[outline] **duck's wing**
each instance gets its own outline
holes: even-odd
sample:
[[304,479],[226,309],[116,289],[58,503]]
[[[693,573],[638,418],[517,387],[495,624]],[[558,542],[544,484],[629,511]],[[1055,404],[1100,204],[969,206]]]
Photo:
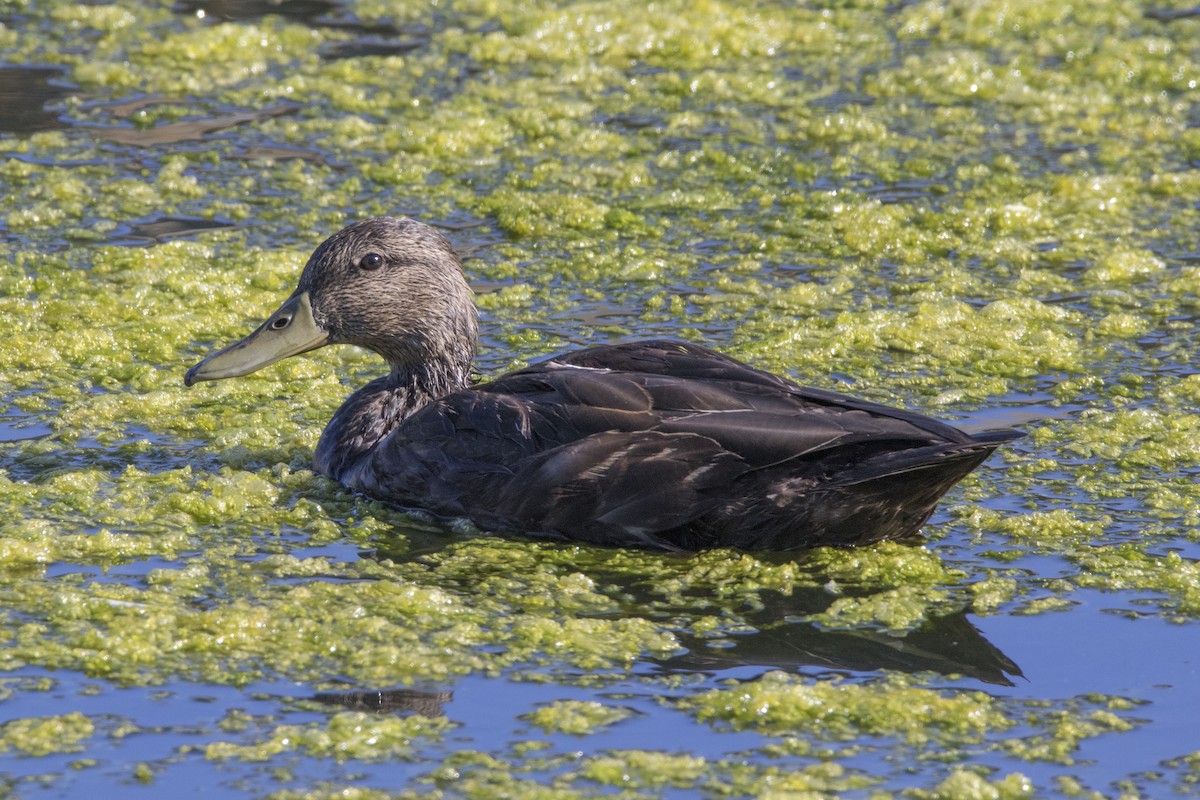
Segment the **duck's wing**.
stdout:
[[[555,534],[585,541],[670,546],[659,534],[686,525],[730,504],[739,492],[767,491],[774,474],[802,488],[824,482],[865,483],[916,469],[924,459],[944,460],[944,448],[977,441],[959,430],[916,414],[794,384],[696,345],[668,342],[642,342],[581,351],[537,364],[478,387],[445,397],[420,411],[380,445],[349,483],[373,496],[399,503],[423,506],[443,514],[469,516],[483,527]],[[738,479],[755,472],[754,489]]]
[[[937,439],[952,442],[969,442],[973,437],[959,429],[918,413],[873,402],[836,392],[805,386],[753,367],[698,344],[668,340],[649,340],[588,348],[555,357],[513,375],[558,365],[603,371],[640,373],[687,381],[673,397],[668,386],[659,387],[658,396],[666,404],[703,411],[707,395],[732,393],[757,408],[784,411],[801,409],[817,416],[836,418],[857,412],[875,420],[890,420],[908,425],[910,431],[923,431]],[[715,408],[727,401],[723,399],[715,402]]]
[[[369,495],[400,506],[423,508],[445,516],[467,516],[484,529],[513,531],[608,544],[673,547],[654,535],[686,524],[713,506],[721,492],[749,469],[743,460],[710,438],[688,433],[666,433],[648,429],[597,429],[601,412],[593,408],[570,415],[515,395],[469,390],[452,395],[418,412],[342,480]],[[633,412],[610,411],[627,424]],[[572,425],[571,416],[586,418],[586,422]]]
[[840,450],[849,464],[873,454],[936,444],[971,443],[974,437],[951,426],[916,413],[828,391],[804,387],[689,342],[648,341],[593,348],[551,359],[479,387],[483,391],[521,398],[541,409],[547,420],[558,424],[557,432],[547,432],[550,438],[564,443],[574,437],[607,430],[655,430],[666,433],[691,433],[712,439],[756,469],[804,458],[825,457]]

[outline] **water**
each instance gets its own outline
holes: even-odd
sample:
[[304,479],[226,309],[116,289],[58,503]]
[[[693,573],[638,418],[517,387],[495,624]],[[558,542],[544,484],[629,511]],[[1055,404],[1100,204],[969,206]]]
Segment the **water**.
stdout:
[[[203,758],[203,746],[212,739],[240,738],[221,733],[219,725],[231,707],[261,722],[319,722],[324,714],[292,703],[316,696],[300,684],[254,684],[242,690],[177,682],[163,687],[119,689],[90,681],[5,701],[5,712],[12,717],[79,710],[112,738],[101,737],[87,752],[100,765],[67,774],[52,785],[20,784],[23,797],[75,797],[83,790],[153,795],[157,788],[167,784],[186,794],[213,790],[254,795],[287,786],[302,787],[312,780],[351,779],[355,785],[386,789],[410,783],[458,749],[510,754],[515,743],[537,738],[549,741],[549,754],[568,755],[586,743],[589,752],[664,748],[664,732],[671,731],[667,751],[684,752],[713,761],[760,746],[769,738],[753,732],[715,732],[692,724],[670,705],[670,699],[731,679],[754,680],[763,668],[744,667],[707,671],[678,691],[654,688],[635,676],[653,676],[659,668],[649,664],[634,670],[634,677],[598,691],[504,677],[470,676],[445,687],[406,691],[406,698],[378,713],[401,714],[414,707],[427,714],[436,709],[458,725],[442,744],[425,747],[413,760],[346,766],[292,763],[293,778],[280,784],[261,764],[229,762],[216,769]],[[938,682],[952,690],[980,688],[999,696],[1019,699],[1034,696],[1076,697],[1093,693],[1139,698],[1143,703],[1130,715],[1138,720],[1137,747],[1131,748],[1119,736],[1085,739],[1070,770],[1100,789],[1129,780],[1151,795],[1167,794],[1162,753],[1182,753],[1200,745],[1193,731],[1198,699],[1191,690],[1198,667],[1188,628],[1153,620],[1130,620],[1104,610],[1112,599],[1096,592],[1070,613],[1027,617],[999,616],[973,620],[991,643],[1020,661],[1025,675],[1009,687],[963,679]],[[634,710],[635,716],[592,736],[544,735],[522,718],[541,706],[566,699],[597,700]],[[869,747],[850,762],[852,767],[893,776],[894,785],[922,785],[921,775],[940,771],[935,765],[900,765]],[[971,762],[1001,771],[1018,770],[1040,785],[1062,772],[1062,767],[982,754]],[[7,760],[6,772],[18,781],[67,764],[71,757]],[[146,762],[155,770],[156,784],[144,787],[130,781],[127,765]],[[62,682],[63,675],[22,669],[14,677],[48,675]],[[809,668],[800,670],[820,681],[831,674]],[[378,708],[382,704],[369,697],[353,707]],[[1153,664],[1127,655],[1153,651]],[[133,734],[112,735],[117,729],[133,729]],[[549,770],[547,779],[566,770]]]
[[41,422],[33,415],[22,413],[14,408],[10,408],[6,413],[0,415],[0,442],[11,442],[25,440],[36,439],[50,435],[52,430],[48,424]]

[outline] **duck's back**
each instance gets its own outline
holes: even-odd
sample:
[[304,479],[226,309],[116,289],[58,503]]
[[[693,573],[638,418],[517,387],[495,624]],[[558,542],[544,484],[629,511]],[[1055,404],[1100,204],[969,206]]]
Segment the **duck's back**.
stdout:
[[787,549],[824,544],[860,544],[914,534],[932,512],[939,498],[1002,442],[1021,434],[1007,430],[977,437],[920,415],[792,383],[696,345],[661,340],[586,349],[555,358],[444,398],[419,411],[340,478],[345,484],[385,501],[471,519],[486,529],[532,533],[598,543],[692,549],[717,546]]

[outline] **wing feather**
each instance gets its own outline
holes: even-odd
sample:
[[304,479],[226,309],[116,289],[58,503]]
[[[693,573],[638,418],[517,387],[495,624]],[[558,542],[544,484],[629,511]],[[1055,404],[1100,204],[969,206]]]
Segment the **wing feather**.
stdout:
[[[694,344],[653,341],[594,348],[551,359],[433,402],[413,415],[342,479],[349,485],[398,505],[424,508],[448,516],[469,516],[483,528],[519,530],[587,541],[677,547],[717,543],[720,529],[758,525],[730,542],[801,543],[827,529],[832,537],[849,537],[869,518],[904,531],[921,524],[938,497],[997,445],[920,415],[823,390],[803,387]],[[908,473],[930,475],[927,498],[902,515]],[[812,530],[791,533],[797,523]]]

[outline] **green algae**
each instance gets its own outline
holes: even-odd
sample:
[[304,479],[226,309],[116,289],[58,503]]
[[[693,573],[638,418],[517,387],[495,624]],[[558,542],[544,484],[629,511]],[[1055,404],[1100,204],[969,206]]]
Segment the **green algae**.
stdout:
[[952,602],[946,592],[923,590],[917,587],[902,587],[876,593],[863,598],[857,597],[839,598],[825,611],[809,618],[829,628],[847,628],[869,624],[893,631],[911,630],[928,621],[931,616],[940,616]]
[[[879,780],[838,764],[837,755],[863,754],[862,746],[814,749],[809,739],[794,738],[794,725],[768,710],[756,728],[768,731],[776,723],[790,735],[759,751],[736,753],[727,758],[708,758],[667,750],[613,750],[583,757],[578,753],[555,754],[543,746],[518,746],[503,754],[459,749],[430,772],[424,782],[436,784],[437,790],[407,792],[396,796],[509,796],[526,798],[611,796],[614,789],[629,797],[653,796],[667,788],[702,790],[710,796],[798,796],[827,796],[873,788]],[[935,754],[924,746],[925,758],[951,762],[943,777],[926,789],[912,789],[902,794],[914,797],[1020,797],[1034,794],[1034,784],[1020,772],[992,778],[986,770],[958,763],[968,761],[980,746],[1013,751],[1027,748],[1031,758],[1071,765],[1081,739],[1129,729],[1130,722],[1117,715],[1131,706],[1117,698],[1078,698],[1064,714],[1032,707],[1026,711],[979,694],[956,698],[910,685],[895,685],[891,689],[914,690],[903,697],[911,704],[903,709],[889,705],[882,687],[861,686],[854,699],[828,710],[830,720],[845,711],[868,718],[875,735],[938,744]],[[274,747],[280,736],[264,740],[269,751],[235,748],[237,756],[274,758],[304,744],[293,744],[282,750]],[[800,685],[790,679],[774,673],[756,685]],[[319,758],[343,759],[337,750],[327,749]],[[916,718],[924,716],[934,721],[922,732]],[[303,743],[305,735],[288,728],[285,733]],[[220,744],[209,755],[217,757],[229,745]],[[825,729],[819,737],[844,738]],[[719,715],[728,719],[728,706]],[[893,796],[879,791],[871,796]],[[321,730],[320,724],[303,730]]]
[[[556,797],[579,798],[606,797],[653,798],[670,789],[698,790],[715,797],[824,797],[871,787],[873,780],[833,762],[786,766],[757,764],[738,759],[713,759],[656,751],[619,750],[592,757],[561,756],[550,759],[499,758],[479,752],[459,751],[431,776],[438,788],[429,792],[405,792],[402,797],[441,797],[446,795],[475,798],[502,796],[531,800]],[[551,770],[559,770],[550,780],[543,777]],[[523,776],[543,774],[541,781]]]
[[1115,591],[1121,589],[1153,592],[1168,598],[1160,603],[1171,619],[1182,621],[1196,617],[1200,612],[1200,563],[1181,557],[1176,551],[1155,555],[1133,545],[1126,544],[1072,554],[1080,568],[1079,585]]
[[852,585],[878,589],[887,588],[907,588],[917,586],[933,587],[955,581],[966,575],[951,568],[932,550],[895,543],[882,543],[878,547],[867,549],[846,549],[824,548],[813,551],[810,564],[832,580]]
[[72,712],[65,715],[27,718],[12,720],[0,725],[0,752],[15,751],[25,756],[38,757],[54,753],[69,753],[83,751],[84,742],[94,735],[95,727],[91,720],[78,712]]
[[1005,730],[1015,724],[993,700],[983,693],[962,692],[946,695],[927,688],[910,686],[901,678],[871,685],[799,682],[783,673],[769,673],[757,682],[706,692],[689,701],[701,721],[719,721],[738,729],[749,727],[775,733],[802,728],[819,736],[837,739],[852,739],[862,734],[902,737],[911,744],[943,743],[976,741],[985,733]]
[[[585,620],[531,620],[499,632],[482,624],[488,615],[470,610],[462,600],[436,589],[416,589],[375,581],[351,584],[340,591],[325,582],[283,591],[269,589],[265,580],[244,580],[237,588],[257,586],[267,594],[257,603],[247,597],[209,610],[198,610],[177,582],[158,583],[144,592],[121,588],[100,592],[62,587],[53,595],[30,591],[26,603],[51,604],[61,611],[46,615],[46,623],[19,626],[10,636],[3,663],[10,668],[26,663],[72,668],[119,683],[155,683],[179,675],[212,682],[243,684],[282,671],[320,685],[330,675],[345,675],[362,684],[442,680],[474,670],[498,671],[506,664],[553,659],[592,669],[628,664],[643,653],[675,649],[673,639],[646,622],[621,622],[611,625]],[[339,608],[363,608],[358,617],[340,618]],[[503,646],[506,655],[485,657],[483,647]],[[209,580],[201,598],[213,591]]]
[[386,791],[352,786],[331,786],[327,788],[322,787],[305,790],[284,790],[266,795],[271,800],[387,800],[397,796]]
[[582,772],[586,778],[602,784],[617,786],[628,785],[642,786],[654,788],[667,786],[686,787],[693,786],[703,773],[706,765],[705,759],[686,755],[674,755],[662,753],[633,751],[615,753],[611,756],[589,759]]
[[453,725],[446,721],[417,716],[397,717],[382,717],[361,712],[343,712],[332,716],[325,724],[283,725],[270,732],[270,736],[258,742],[243,745],[229,742],[213,742],[205,749],[205,757],[212,760],[266,761],[282,753],[297,752],[316,758],[328,758],[340,762],[349,760],[374,761],[411,758],[423,741],[440,739]]
[[985,777],[968,770],[957,770],[930,790],[916,790],[906,793],[907,796],[921,800],[1016,800],[1036,795],[1034,786],[1030,779],[1019,773],[1012,773],[1000,779],[990,781]]
[[538,709],[527,717],[531,723],[546,732],[558,732],[579,735],[591,734],[600,728],[611,725],[631,716],[632,712],[628,709],[599,703],[594,701],[559,701]]
[[[777,735],[799,729],[818,739],[857,741],[863,736],[898,738],[909,746],[927,748],[936,744],[938,756],[952,762],[963,759],[965,748],[983,746],[1000,749],[1027,761],[1074,765],[1082,742],[1093,737],[1133,730],[1139,722],[1121,715],[1136,705],[1121,697],[1073,697],[1063,709],[1044,710],[1035,702],[1026,709],[979,692],[941,692],[913,684],[911,679],[892,676],[883,681],[866,684],[804,681],[775,671],[754,682],[705,692],[685,702],[700,720],[737,730],[750,729]],[[925,758],[935,757],[926,750]]]
[[1075,754],[1081,741],[1086,738],[1112,732],[1122,732],[1132,730],[1136,724],[1103,708],[1082,714],[1065,710],[1043,715],[1041,722],[1046,728],[1046,733],[1007,742],[1005,747],[1025,761],[1047,761],[1068,765],[1076,763]]

